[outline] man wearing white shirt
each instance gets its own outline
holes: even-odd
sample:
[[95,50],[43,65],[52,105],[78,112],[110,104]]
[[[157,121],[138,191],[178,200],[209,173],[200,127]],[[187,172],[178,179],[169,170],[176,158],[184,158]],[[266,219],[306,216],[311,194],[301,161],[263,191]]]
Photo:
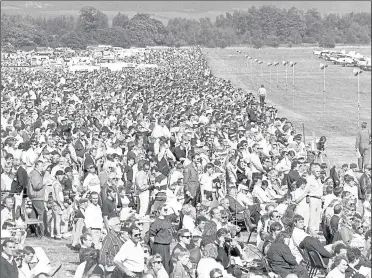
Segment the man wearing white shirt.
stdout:
[[85,211],[85,221],[86,229],[87,227],[89,233],[91,233],[96,250],[101,248],[101,241],[100,243],[101,234],[103,227],[103,219],[101,207],[98,205],[99,193],[95,192],[91,192],[91,202],[87,207]]
[[142,247],[140,243],[141,233],[140,229],[136,226],[131,226],[129,229],[129,238],[122,246],[119,251],[114,258],[113,261],[117,268],[115,270],[112,276],[112,278],[130,277],[135,278],[140,278],[144,270],[145,262],[145,255]]
[[310,188],[310,191],[308,195],[310,200],[310,214],[308,226],[314,232],[319,233],[319,226],[321,221],[322,205],[323,189],[323,185],[320,179],[321,168],[319,164],[315,163],[310,166],[311,175],[305,179]]
[[253,152],[250,154],[249,159],[251,164],[252,172],[255,173],[265,173],[265,170],[264,170],[259,157],[259,150],[262,149],[257,142],[252,147]]

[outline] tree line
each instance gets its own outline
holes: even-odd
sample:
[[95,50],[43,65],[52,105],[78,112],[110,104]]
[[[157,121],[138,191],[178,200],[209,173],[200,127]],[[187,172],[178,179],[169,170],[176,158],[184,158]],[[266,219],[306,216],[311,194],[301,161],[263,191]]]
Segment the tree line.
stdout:
[[89,45],[103,44],[127,48],[162,45],[179,47],[184,46],[199,45],[207,47],[224,47],[243,44],[259,48],[264,46],[277,47],[281,44],[293,45],[310,44],[317,44],[322,47],[333,47],[337,44],[371,44],[371,12],[350,13],[342,15],[334,14],[321,15],[317,9],[310,9],[305,12],[294,7],[288,10],[268,5],[259,8],[253,6],[247,10],[219,15],[213,23],[210,18],[190,19],[176,17],[169,20],[166,25],[147,14],[138,13],[131,18],[124,14],[119,13],[114,17],[110,26],[107,15],[97,9],[88,6],[81,9],[77,17],[72,16],[40,17],[2,14],[1,21],[1,42],[3,47],[24,48],[32,48],[37,46],[64,47],[70,47],[74,49],[82,49]]

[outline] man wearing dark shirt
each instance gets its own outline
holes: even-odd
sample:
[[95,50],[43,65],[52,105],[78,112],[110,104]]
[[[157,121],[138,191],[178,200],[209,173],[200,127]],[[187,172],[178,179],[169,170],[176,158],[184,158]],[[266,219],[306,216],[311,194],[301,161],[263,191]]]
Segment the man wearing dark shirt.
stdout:
[[340,204],[336,204],[334,208],[334,215],[331,217],[330,222],[330,229],[329,227],[330,233],[329,238],[330,242],[333,242],[333,238],[335,234],[338,230],[338,226],[340,219],[340,215],[342,210],[342,206]]
[[215,243],[217,247],[218,254],[216,260],[218,262],[220,262],[227,272],[235,277],[239,277],[238,278],[242,276],[242,272],[233,265],[231,263],[231,256],[240,256],[240,251],[238,247],[234,246],[235,245],[231,242],[231,238],[229,232],[226,228],[222,228],[217,231],[216,235],[217,241],[216,239]]
[[72,169],[70,167],[66,167],[64,171],[65,173],[65,175],[61,183],[63,187],[63,191],[69,191],[73,190],[72,185],[73,178],[72,173]]
[[117,209],[118,205],[120,208],[121,202],[119,197],[118,199],[118,203],[117,205],[116,198],[116,193],[113,187],[108,187],[107,190],[107,198],[103,201],[102,208],[102,214],[105,225],[107,230],[110,230],[109,220],[113,218],[119,217],[118,216]]
[[17,170],[15,177],[11,185],[11,192],[14,193],[19,194],[25,192],[26,188],[27,190],[28,180],[28,175],[26,170],[22,167],[20,159],[18,157],[14,157],[13,161],[13,165]]
[[298,181],[301,177],[299,174],[299,166],[302,164],[296,160],[291,163],[291,169],[288,173],[287,178],[287,184],[289,192],[295,191],[296,187],[294,184],[294,182]]

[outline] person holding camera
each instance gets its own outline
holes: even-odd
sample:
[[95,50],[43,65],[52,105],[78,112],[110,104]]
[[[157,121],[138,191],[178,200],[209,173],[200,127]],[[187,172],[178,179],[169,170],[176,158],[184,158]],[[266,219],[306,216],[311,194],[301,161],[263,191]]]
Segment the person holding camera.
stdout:
[[231,259],[232,256],[240,257],[242,254],[242,250],[238,243],[232,240],[230,233],[226,228],[222,228],[217,231],[215,245],[216,243],[218,255],[217,256],[216,261],[221,263],[224,268],[227,272],[235,277],[239,278],[242,276],[242,272],[234,263]]

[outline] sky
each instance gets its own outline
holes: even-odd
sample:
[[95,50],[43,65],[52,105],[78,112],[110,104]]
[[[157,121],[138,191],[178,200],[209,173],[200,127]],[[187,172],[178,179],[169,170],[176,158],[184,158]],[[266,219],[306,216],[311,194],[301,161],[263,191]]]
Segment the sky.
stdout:
[[231,12],[237,9],[246,9],[253,5],[257,6],[266,5],[273,5],[279,8],[289,8],[294,7],[305,10],[312,8],[316,8],[322,13],[338,13],[343,14],[349,12],[371,11],[371,1],[279,1],[1,1],[2,12],[11,11],[31,12],[35,10],[53,11],[70,10],[78,11],[82,7],[89,5],[103,11],[125,11],[148,12],[173,12],[196,13],[204,13],[212,11]]

